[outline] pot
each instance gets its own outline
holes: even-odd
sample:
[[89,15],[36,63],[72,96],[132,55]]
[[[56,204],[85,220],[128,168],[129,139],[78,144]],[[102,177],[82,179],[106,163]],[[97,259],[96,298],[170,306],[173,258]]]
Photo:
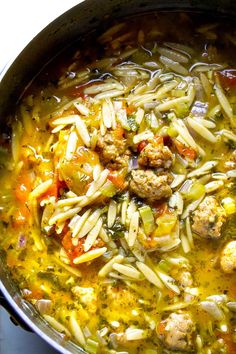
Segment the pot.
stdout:
[[[99,27],[102,22],[125,16],[146,12],[153,10],[164,11],[188,11],[201,12],[236,18],[236,2],[229,0],[156,0],[99,0],[99,7],[97,2],[93,0],[85,0],[65,13],[50,24],[34,38],[12,63],[8,65],[0,75],[0,110],[1,124],[4,124],[4,118],[9,112],[10,106],[12,110],[21,96],[24,89],[38,73],[42,67],[48,63],[48,61],[69,44],[85,34]],[[0,252],[0,289],[2,296],[0,294],[0,302],[12,315],[15,322],[19,323],[27,329],[33,331],[61,353],[65,354],[86,353],[81,348],[71,341],[66,341],[59,333],[49,326],[45,320],[39,316],[34,307],[21,297],[20,293],[10,277],[4,264],[3,256]]]

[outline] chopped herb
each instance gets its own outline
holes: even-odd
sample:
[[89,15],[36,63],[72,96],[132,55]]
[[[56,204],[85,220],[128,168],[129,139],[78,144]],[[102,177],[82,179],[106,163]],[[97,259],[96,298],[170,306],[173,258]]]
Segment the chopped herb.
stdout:
[[128,198],[128,194],[126,193],[116,193],[116,194],[113,198],[113,200],[117,202],[121,202],[127,199]]
[[122,238],[124,237],[124,233],[126,229],[123,224],[122,225],[119,219],[118,219],[113,226],[113,227],[108,230],[108,232],[113,240],[120,239],[118,238]]

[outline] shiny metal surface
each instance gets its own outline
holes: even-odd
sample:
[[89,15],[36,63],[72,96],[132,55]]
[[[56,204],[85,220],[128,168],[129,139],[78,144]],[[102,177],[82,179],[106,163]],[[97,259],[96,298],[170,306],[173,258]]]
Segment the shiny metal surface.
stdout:
[[[236,2],[229,0],[167,0],[163,1],[159,0],[99,0],[99,6],[97,0],[86,0],[64,14],[54,21],[32,40],[28,46],[23,50],[10,67],[6,68],[0,76],[0,124],[4,123],[5,113],[9,111],[10,107],[13,109],[23,89],[47,62],[52,57],[70,43],[87,33],[95,29],[99,28],[99,24],[110,19],[153,10],[168,11],[184,10],[193,11],[202,11],[210,13],[218,13],[232,17],[236,17]],[[38,314],[32,306],[22,299],[17,289],[13,283],[4,265],[3,257],[0,253],[0,288],[5,298],[12,308],[31,329],[61,353],[66,354],[84,353],[84,351],[70,341],[65,341],[61,335],[50,327]]]

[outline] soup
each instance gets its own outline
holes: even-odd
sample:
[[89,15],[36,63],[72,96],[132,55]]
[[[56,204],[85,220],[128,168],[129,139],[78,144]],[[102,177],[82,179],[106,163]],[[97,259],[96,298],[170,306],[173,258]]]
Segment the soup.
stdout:
[[236,352],[235,312],[236,308],[236,181],[236,108],[235,29],[231,23],[204,19],[199,15],[162,13],[136,17],[116,23],[97,36],[93,33],[88,39],[75,45],[49,65],[27,89],[14,115],[9,118],[9,127],[1,136],[0,247],[2,256],[23,297],[37,308],[41,316],[66,339],[74,341],[88,353],[135,353],[144,354],[186,352],[210,354]]

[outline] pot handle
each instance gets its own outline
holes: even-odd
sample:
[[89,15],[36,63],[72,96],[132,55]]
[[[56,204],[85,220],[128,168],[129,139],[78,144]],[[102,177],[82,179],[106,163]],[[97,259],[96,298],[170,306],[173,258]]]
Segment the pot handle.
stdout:
[[13,324],[17,326],[19,325],[21,328],[27,331],[32,332],[32,331],[30,328],[21,318],[12,308],[1,292],[0,290],[0,306],[1,306],[7,311],[10,316],[9,317]]

